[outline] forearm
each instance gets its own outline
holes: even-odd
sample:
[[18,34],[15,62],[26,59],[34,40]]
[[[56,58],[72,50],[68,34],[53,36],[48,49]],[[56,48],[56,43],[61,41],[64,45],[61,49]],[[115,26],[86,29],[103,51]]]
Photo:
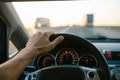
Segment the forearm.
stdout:
[[17,79],[22,71],[23,71],[30,61],[31,61],[32,57],[32,56],[29,55],[28,57],[26,54],[29,54],[28,50],[23,49],[23,50],[20,51],[18,55],[15,56],[15,57],[8,61],[0,65],[0,80],[17,80]]

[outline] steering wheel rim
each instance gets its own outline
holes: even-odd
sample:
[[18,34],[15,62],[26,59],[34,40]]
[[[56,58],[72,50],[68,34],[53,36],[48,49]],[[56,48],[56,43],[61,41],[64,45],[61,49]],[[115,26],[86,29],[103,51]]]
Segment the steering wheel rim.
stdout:
[[[63,34],[65,33],[61,33],[59,34],[55,34],[50,37],[50,41],[53,41],[56,37],[60,36],[64,36],[64,41],[60,44],[64,44],[67,40],[70,40],[78,43],[82,46],[86,48],[87,50],[91,50],[94,54],[95,55],[99,65],[100,66],[93,70],[91,68],[81,67],[76,67],[78,66],[74,67],[73,66],[69,67],[67,66],[67,68],[74,69],[75,69],[79,68],[82,76],[83,76],[82,79],[80,77],[80,80],[87,80],[89,80],[85,78],[84,72],[83,70],[85,70],[89,72],[92,70],[93,72],[95,69],[95,73],[98,73],[99,77],[100,80],[111,80],[110,72],[108,67],[107,62],[103,55],[102,54],[92,43],[85,39],[81,37],[70,34],[65,34],[67,33]],[[49,70],[53,70],[56,72],[51,73],[54,74],[59,73],[59,69],[60,69],[62,70],[63,68],[63,74],[65,70],[66,72],[66,68],[65,68],[66,66],[56,66],[54,67],[44,68],[40,70],[36,71],[38,72],[37,79],[38,80],[42,80],[40,79],[44,76],[48,77],[46,75],[47,71]],[[74,79],[70,79],[69,78],[67,79],[72,80]],[[47,75],[51,75],[52,74],[47,74]],[[47,80],[46,78],[43,80]],[[56,79],[51,79],[54,80]],[[56,71],[55,70],[56,68]],[[81,71],[82,70],[82,73]]]

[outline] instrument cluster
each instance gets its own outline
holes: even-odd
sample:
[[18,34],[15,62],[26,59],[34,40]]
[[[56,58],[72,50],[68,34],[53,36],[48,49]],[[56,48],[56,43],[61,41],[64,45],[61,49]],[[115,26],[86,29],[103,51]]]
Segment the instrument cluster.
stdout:
[[74,65],[83,66],[91,68],[96,68],[98,66],[97,61],[95,57],[95,56],[92,55],[88,53],[80,55],[79,54],[75,49],[69,48],[62,48],[64,49],[60,49],[56,54],[56,55],[51,54],[47,54],[40,56],[37,58],[36,59],[36,64],[35,62],[36,67],[40,69],[41,68],[49,67],[49,66],[64,65]]

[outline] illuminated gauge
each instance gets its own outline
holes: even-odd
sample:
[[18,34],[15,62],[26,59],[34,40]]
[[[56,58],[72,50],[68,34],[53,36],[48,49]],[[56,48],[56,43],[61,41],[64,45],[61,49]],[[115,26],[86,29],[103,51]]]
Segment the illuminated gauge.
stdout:
[[68,49],[63,49],[58,52],[57,55],[56,60],[58,65],[76,65],[78,62],[78,55],[75,50],[74,50],[70,48],[66,48]]
[[38,58],[37,61],[37,66],[38,68],[42,68],[55,65],[55,60],[53,56],[49,54],[45,55],[44,55]]
[[82,56],[81,57],[79,61],[79,65],[82,66],[88,67],[91,68],[96,68],[97,66],[97,60],[95,59],[96,58],[90,55],[84,55]]

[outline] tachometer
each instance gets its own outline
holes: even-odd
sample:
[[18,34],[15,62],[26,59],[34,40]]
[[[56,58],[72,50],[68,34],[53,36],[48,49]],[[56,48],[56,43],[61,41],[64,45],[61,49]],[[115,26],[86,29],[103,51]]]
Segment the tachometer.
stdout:
[[73,49],[69,48],[65,49],[67,48],[60,50],[57,54],[57,58],[56,58],[58,66],[59,65],[76,65],[78,62],[78,55],[76,51]]
[[81,66],[83,66],[91,68],[96,68],[97,66],[97,59],[96,61],[95,57],[92,57],[94,56],[87,54],[89,55],[84,55],[80,57],[79,64]]

